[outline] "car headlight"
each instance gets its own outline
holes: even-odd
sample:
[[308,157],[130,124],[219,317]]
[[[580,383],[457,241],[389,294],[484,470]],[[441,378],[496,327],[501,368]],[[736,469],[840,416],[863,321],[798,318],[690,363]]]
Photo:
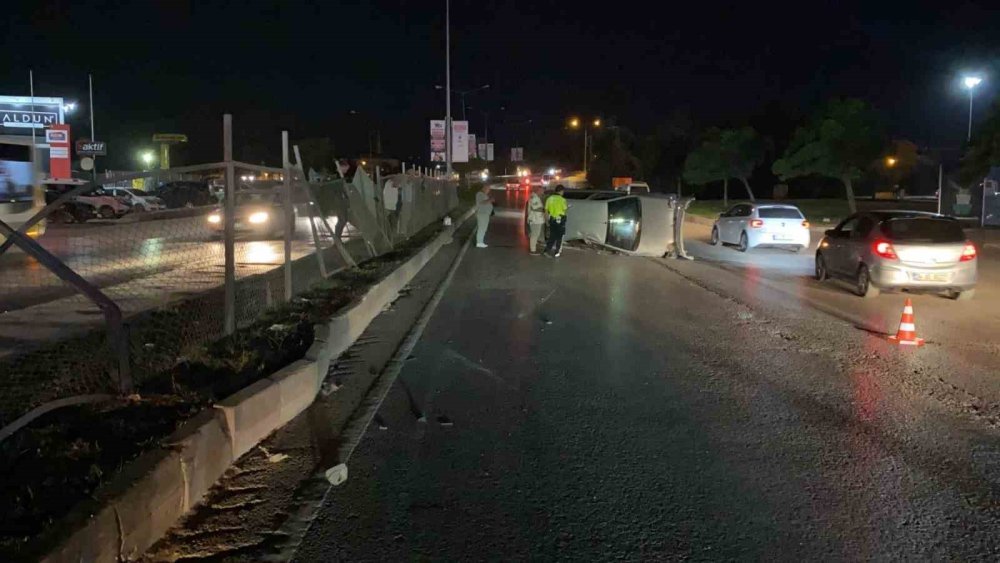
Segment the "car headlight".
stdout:
[[249,216],[248,221],[252,224],[260,224],[264,223],[268,221],[269,217],[268,213],[262,211],[253,213]]
[[221,215],[217,213],[213,213],[208,216],[208,221],[213,224],[217,224],[221,222]]

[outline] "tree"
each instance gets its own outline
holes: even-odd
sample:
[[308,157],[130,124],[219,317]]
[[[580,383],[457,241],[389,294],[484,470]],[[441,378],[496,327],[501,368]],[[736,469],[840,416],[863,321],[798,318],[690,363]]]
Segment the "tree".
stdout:
[[739,179],[743,184],[750,200],[754,201],[755,197],[748,181],[755,168],[763,162],[768,144],[750,126],[737,129],[710,130],[705,141],[694,151],[689,154],[685,162],[684,179],[690,183],[701,185],[716,181],[722,181],[724,185],[724,204],[728,206],[728,182],[730,178]]
[[917,145],[907,140],[893,140],[886,157],[875,163],[876,168],[887,181],[891,187],[895,188],[910,176],[917,164],[919,151]]
[[982,180],[989,172],[991,167],[1000,165],[1000,100],[993,104],[985,122],[978,126],[978,131],[972,141],[967,147],[962,159],[960,178],[963,183],[970,184]]
[[607,189],[611,187],[612,177],[638,177],[642,171],[641,163],[637,157],[632,153],[635,140],[634,136],[627,128],[611,125],[593,135],[592,141],[591,152],[594,156],[588,167],[587,181],[590,186]]
[[797,129],[783,156],[773,164],[772,170],[782,181],[803,176],[816,175],[838,179],[843,183],[849,208],[852,213],[856,211],[853,184],[880,154],[883,145],[881,131],[873,109],[860,99],[832,99],[809,123]]

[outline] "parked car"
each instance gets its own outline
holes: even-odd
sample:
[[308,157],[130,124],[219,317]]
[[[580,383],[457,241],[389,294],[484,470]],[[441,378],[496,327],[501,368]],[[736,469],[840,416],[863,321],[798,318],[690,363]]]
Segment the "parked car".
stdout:
[[[47,217],[48,221],[63,223],[84,223],[97,217],[97,209],[90,203],[83,201],[77,201],[70,199],[64,203]],[[51,204],[62,194],[58,191],[50,189],[45,192],[46,204]]]
[[[287,222],[281,196],[277,191],[267,190],[244,190],[236,194],[236,207],[235,228],[237,233],[244,233],[267,238],[280,238],[284,236]],[[222,235],[224,228],[224,212],[221,205],[216,211],[207,216],[207,221],[217,234]],[[290,228],[294,229],[294,219]]]
[[[74,197],[70,200],[77,203],[87,204],[92,207],[95,211],[96,216],[105,219],[114,219],[122,216],[129,212],[131,208],[129,204],[117,198],[107,191],[102,188],[95,188]],[[73,187],[67,187],[55,191],[56,194],[64,193]]]
[[107,187],[103,189],[120,200],[125,202],[131,206],[131,210],[135,212],[155,211],[165,209],[166,207],[163,200],[144,191],[132,188],[112,187]]
[[799,209],[793,205],[777,204],[736,204],[719,216],[712,229],[711,245],[734,244],[742,252],[761,246],[771,246],[789,248],[796,251],[801,251],[810,247],[809,223]]
[[965,300],[973,297],[977,280],[977,248],[966,238],[960,223],[954,218],[936,214],[906,211],[879,211],[852,214],[833,229],[826,231],[815,256],[815,277],[821,281],[834,277],[846,278],[854,283],[855,292],[861,297],[875,297],[885,289],[939,292],[955,299]]
[[219,200],[213,193],[207,182],[189,181],[176,181],[163,184],[156,189],[154,195],[163,201],[167,208],[172,209],[213,205],[217,204]]

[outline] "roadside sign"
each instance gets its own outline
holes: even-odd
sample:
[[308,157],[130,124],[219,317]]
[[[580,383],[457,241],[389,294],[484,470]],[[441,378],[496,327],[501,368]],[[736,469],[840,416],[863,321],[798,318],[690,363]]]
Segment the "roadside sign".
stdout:
[[45,130],[45,135],[46,141],[49,145],[50,159],[50,177],[54,179],[66,179],[71,178],[70,137],[70,126],[63,124],[56,124]]
[[433,162],[444,162],[446,159],[446,131],[445,120],[430,120],[430,142],[431,156],[430,160]]
[[494,144],[489,142],[486,146],[486,161],[491,163],[494,159]]
[[458,163],[469,162],[469,129],[467,121],[452,121],[452,161]]
[[75,142],[76,148],[76,152],[78,156],[106,156],[106,142],[100,141],[79,140]]
[[187,136],[183,134],[154,134],[152,138],[153,142],[162,143],[186,143],[188,140]]
[[469,159],[472,160],[478,158],[478,151],[476,135],[470,133],[468,142],[469,148]]
[[0,96],[0,134],[9,135],[31,135],[32,129],[40,131],[48,127],[63,123],[64,119],[63,98],[19,96]]
[[511,150],[511,162],[523,162],[523,147],[512,147]]

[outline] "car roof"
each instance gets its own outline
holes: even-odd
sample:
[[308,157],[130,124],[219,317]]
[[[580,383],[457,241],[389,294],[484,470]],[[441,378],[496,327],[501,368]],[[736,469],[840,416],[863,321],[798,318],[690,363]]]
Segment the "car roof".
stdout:
[[931,212],[903,210],[882,210],[878,211],[867,212],[877,217],[881,220],[904,218],[937,218],[941,219],[956,220],[952,217]]
[[757,208],[786,208],[799,210],[797,206],[790,204],[777,204],[768,203],[764,204],[750,204]]

